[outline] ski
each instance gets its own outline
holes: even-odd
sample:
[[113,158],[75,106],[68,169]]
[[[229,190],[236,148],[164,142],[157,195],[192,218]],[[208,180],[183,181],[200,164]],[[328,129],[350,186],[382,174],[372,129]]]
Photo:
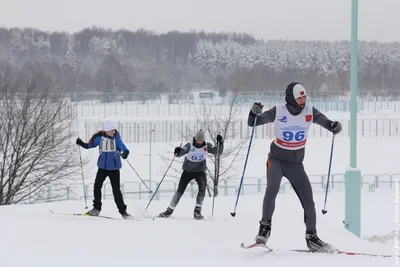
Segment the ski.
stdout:
[[267,251],[273,251],[273,249],[264,244],[260,243],[255,243],[248,245],[243,244],[245,243],[241,243],[241,248],[248,249],[259,247],[267,249]]
[[379,257],[383,257],[387,258],[389,257],[393,257],[393,255],[377,254],[366,253],[356,252],[351,252],[338,250],[334,252],[334,254],[338,254],[351,255],[366,256]]
[[100,215],[96,216],[91,215],[86,213],[65,213],[53,212],[51,209],[50,211],[51,213],[57,215],[75,216],[91,217],[95,217],[107,219],[112,219],[112,220],[116,219],[116,218],[105,216]]
[[151,217],[153,221],[157,219],[160,220],[164,219],[165,220],[181,220],[198,221],[210,221],[214,219],[210,218],[207,218],[207,217],[196,219],[192,217],[180,217],[174,216],[166,217],[154,216],[156,217]]
[[[319,254],[338,254],[356,256],[361,256],[382,257],[393,257],[393,255],[375,254],[371,253],[353,252],[338,250],[336,249],[332,252],[314,252],[309,250],[303,249],[289,249],[288,251],[304,253]],[[267,250],[267,252],[278,251],[284,251],[281,249],[273,249],[266,245],[265,244],[255,243],[248,245],[243,244],[245,243],[241,243],[241,248],[247,249],[256,248],[258,247],[263,248]]]
[[107,219],[112,220],[116,220],[139,221],[143,221],[146,219],[151,219],[153,218],[139,217],[133,217],[129,219],[118,218],[106,216],[99,215],[97,216],[90,215],[86,213],[65,213],[55,212],[51,210],[50,211],[51,213],[57,215],[74,216],[90,217]]

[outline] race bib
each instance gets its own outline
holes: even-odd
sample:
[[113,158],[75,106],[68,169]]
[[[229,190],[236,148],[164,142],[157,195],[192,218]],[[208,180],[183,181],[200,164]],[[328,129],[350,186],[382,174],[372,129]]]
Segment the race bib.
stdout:
[[100,141],[99,150],[101,152],[116,152],[117,149],[116,148],[115,139],[111,139],[103,137],[102,137]]

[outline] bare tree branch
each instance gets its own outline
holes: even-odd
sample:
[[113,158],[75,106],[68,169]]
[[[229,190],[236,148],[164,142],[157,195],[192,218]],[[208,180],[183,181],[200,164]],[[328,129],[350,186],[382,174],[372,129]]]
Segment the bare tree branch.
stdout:
[[[195,110],[197,117],[194,123],[197,127],[189,131],[189,129],[178,131],[180,130],[176,129],[183,138],[189,142],[191,142],[194,134],[197,130],[202,129],[207,133],[215,146],[217,144],[216,137],[220,133],[224,140],[224,151],[220,156],[218,172],[215,170],[217,161],[216,157],[209,157],[210,162],[207,165],[207,169],[206,171],[209,182],[208,184],[214,186],[208,186],[208,191],[210,196],[211,196],[210,190],[218,197],[218,188],[219,182],[231,179],[237,175],[236,166],[245,145],[248,141],[248,139],[241,140],[234,137],[235,131],[236,118],[240,116],[240,99],[238,94],[233,94],[233,97],[231,101],[229,110],[225,115],[217,110],[218,106],[203,105],[200,110]],[[173,167],[170,168],[174,174],[170,175],[179,179],[181,170]],[[171,158],[160,155],[160,156],[167,164]],[[172,147],[170,151],[174,151]]]
[[[41,83],[39,77],[27,78],[18,73],[6,72],[0,79],[0,130],[2,134],[0,138],[0,205],[19,203],[28,199],[32,201],[37,197],[43,200],[42,192],[44,188],[57,182],[67,187],[70,182],[79,177],[77,172],[78,168],[74,143],[72,130],[75,122],[75,116],[68,108],[68,103],[60,92],[56,91],[54,87]],[[64,190],[60,195],[66,194]]]

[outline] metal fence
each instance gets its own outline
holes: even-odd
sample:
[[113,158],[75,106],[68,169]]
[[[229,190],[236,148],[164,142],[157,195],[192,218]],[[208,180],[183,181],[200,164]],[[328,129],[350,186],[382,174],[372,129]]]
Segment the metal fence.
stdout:
[[[114,103],[131,102],[143,104],[145,103],[160,104],[184,103],[188,102],[192,103],[201,103],[214,104],[224,102],[228,102],[233,99],[236,99],[244,102],[249,101],[248,103],[254,100],[262,100],[275,99],[282,100],[285,96],[285,90],[273,91],[259,90],[255,91],[231,92],[219,92],[213,85],[209,86],[200,85],[192,88],[184,88],[185,91],[175,92],[96,92],[83,92],[67,93],[66,96],[71,102],[78,103],[87,102],[91,101],[101,103]],[[400,90],[395,89],[389,90],[358,90],[358,101],[387,101],[400,100]],[[319,100],[350,100],[350,88],[345,91],[333,90],[326,89],[320,90],[307,90],[308,99]]]
[[[160,121],[138,121],[129,120],[125,121],[116,121],[116,126],[126,143],[166,142],[175,142],[184,140],[192,136],[199,128],[208,129],[212,132],[216,132],[221,130],[221,122],[216,121],[212,121],[205,123],[193,120],[179,121],[174,120]],[[400,118],[381,118],[377,119],[359,119],[357,122],[357,135],[360,137],[393,137],[400,136]],[[241,119],[230,122],[227,133],[226,139],[247,139],[251,133],[251,128],[247,124],[247,119]],[[102,121],[86,121],[78,123],[78,136],[83,137],[87,140],[95,133],[102,128]],[[259,139],[270,138],[274,136],[274,124],[270,123],[262,126],[256,127],[254,138]],[[309,130],[309,138],[315,138],[330,137],[330,132],[318,125],[312,124]],[[337,136],[350,137],[350,120],[339,120],[343,127],[343,131]]]
[[[219,114],[228,114],[234,100],[215,101],[207,100],[201,100],[204,102],[198,103],[191,103],[189,100],[179,104],[173,103],[150,103],[140,104],[131,102],[111,103],[100,103],[93,101],[82,103],[72,103],[70,107],[70,111],[75,113],[79,118],[92,117],[135,117],[139,118],[146,117],[203,117],[206,110],[208,113],[211,106],[213,111]],[[375,113],[381,111],[400,112],[400,101],[376,101],[358,100],[358,112]],[[330,112],[334,111],[341,112],[350,112],[350,100],[310,100],[309,103],[322,112]],[[283,98],[271,99],[272,98],[262,99],[254,97],[234,105],[238,113],[247,115],[251,107],[254,102],[262,102],[265,107],[269,108],[283,103]]]
[[[69,200],[84,200],[84,193],[81,184],[72,184],[67,186],[53,185],[43,188],[38,195],[27,200],[26,203],[50,202]],[[384,190],[388,191],[397,190],[400,180],[400,173],[392,174],[366,174],[362,175],[362,193],[372,193]],[[149,200],[152,196],[140,182],[126,182],[121,184],[121,189],[125,199]],[[241,191],[241,195],[255,194],[264,192],[266,184],[266,177],[246,177],[243,182]],[[165,180],[156,193],[154,200],[170,199],[176,191],[179,180]],[[232,196],[237,195],[240,179],[229,179],[221,182],[218,188],[220,195],[225,196]],[[309,175],[310,182],[315,193],[325,193],[328,175],[326,174],[320,174],[318,175]],[[345,182],[344,173],[331,174],[328,190],[334,192],[343,192],[345,188]],[[102,190],[102,197],[104,200],[113,198],[112,189],[110,183],[104,183]],[[198,190],[197,185],[193,182],[191,182],[184,197],[188,197],[195,198]],[[294,192],[291,184],[285,180],[282,181],[279,193],[284,194]],[[93,198],[93,184],[87,184],[85,187],[87,199]],[[157,182],[152,182],[152,187],[156,189],[159,184]],[[145,183],[149,184],[148,179]]]

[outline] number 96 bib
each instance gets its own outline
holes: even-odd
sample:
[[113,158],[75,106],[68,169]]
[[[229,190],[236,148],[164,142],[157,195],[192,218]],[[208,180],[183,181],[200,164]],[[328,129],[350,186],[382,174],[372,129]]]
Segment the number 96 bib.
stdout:
[[275,131],[275,138],[274,143],[279,147],[289,150],[297,150],[305,147],[307,139],[308,134],[308,130],[312,122],[312,106],[306,105],[300,114],[296,116],[291,115],[284,104],[276,107]]

